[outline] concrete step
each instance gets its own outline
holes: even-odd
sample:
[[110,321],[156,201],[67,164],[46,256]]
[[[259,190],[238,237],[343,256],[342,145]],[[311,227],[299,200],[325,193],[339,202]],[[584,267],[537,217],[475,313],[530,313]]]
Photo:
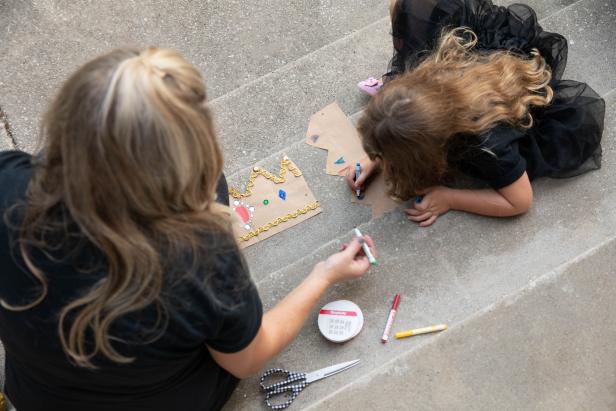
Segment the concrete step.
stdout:
[[[310,147],[303,143],[310,115],[334,99],[321,101],[319,96],[313,95],[303,106],[309,106],[315,101],[322,103],[312,110],[294,111],[285,114],[285,118],[275,118],[274,123],[267,125],[268,131],[281,135],[275,144],[263,146],[264,142],[258,139],[245,143],[252,145],[244,151],[232,150],[230,156],[236,156],[232,164],[243,164],[243,168],[229,175],[229,180],[236,186],[244,184],[250,169],[256,162],[251,156],[262,159],[258,163],[272,170],[276,169],[283,152],[295,161],[303,172],[317,199],[322,203],[325,212],[301,224],[247,249],[246,254],[254,275],[258,280],[270,272],[278,270],[325,243],[333,240],[362,222],[368,221],[371,217],[369,208],[350,203],[351,193],[346,189],[343,180],[323,174],[326,152]],[[547,29],[564,33],[570,40],[569,64],[566,73],[566,77],[589,82],[598,92],[604,93],[616,87],[616,77],[610,67],[616,66],[616,51],[612,45],[602,40],[616,31],[610,20],[610,12],[614,14],[614,7],[597,0],[584,0],[560,9],[549,9],[549,16],[540,21]],[[332,65],[338,61],[333,56],[338,55],[343,62],[353,58],[355,44],[370,44],[381,21],[374,26],[370,26],[340,41],[339,45],[324,48],[298,62],[297,70],[303,73],[312,70],[319,70],[318,61],[327,60],[323,55],[331,55]],[[347,95],[362,99],[353,82],[343,79],[340,83],[342,100],[348,102]],[[233,106],[231,100],[235,100],[237,104],[249,104],[250,98],[243,98],[232,93],[217,101],[221,110]],[[236,119],[238,129],[249,129],[251,125],[238,119],[236,115],[224,115],[220,117],[225,126],[231,128],[232,118]],[[271,74],[272,79],[290,79],[292,65]],[[229,140],[238,141],[237,135],[223,133],[225,148],[229,152]],[[592,76],[588,76],[587,66],[582,63],[590,59],[595,62]],[[278,109],[263,105],[252,108],[259,113]],[[346,111],[361,107],[361,101],[346,106]],[[392,48],[386,39],[380,46],[375,43],[372,47]],[[299,83],[287,84],[288,88],[301,87]],[[293,129],[293,134],[284,134],[286,129]],[[372,54],[373,60],[383,56]],[[252,85],[246,95],[251,96]],[[331,82],[342,80],[335,77]],[[383,25],[383,33],[387,30]]]
[[[442,217],[433,228],[420,230],[395,212],[373,221],[367,208],[351,204],[342,180],[324,175],[325,152],[308,147],[302,141],[311,114],[337,98],[347,114],[357,113],[368,100],[355,89],[356,81],[385,71],[391,52],[386,0],[353,0],[274,3],[259,0],[152,3],[129,1],[112,9],[80,0],[69,4],[45,0],[0,2],[0,66],[2,70],[0,105],[9,113],[19,146],[29,150],[34,146],[38,118],[49,97],[75,66],[110,48],[128,43],[169,45],[178,49],[205,71],[227,161],[226,172],[238,185],[256,160],[273,169],[284,151],[298,164],[323,207],[324,213],[245,251],[266,307],[272,306],[302,280],[315,263],[337,249],[355,225],[374,236],[380,248],[379,267],[359,282],[335,286],[321,302],[344,298],[356,301],[364,311],[367,326],[356,339],[342,346],[326,343],[319,335],[313,315],[296,341],[271,364],[306,371],[348,359],[362,358],[362,365],[305,390],[292,408],[345,408],[330,395],[344,388],[339,398],[356,397],[369,373],[394,360],[404,365],[401,376],[428,384],[428,377],[409,374],[407,364],[418,345],[415,339],[382,346],[378,340],[394,292],[404,296],[396,324],[397,329],[446,321],[453,327],[449,333],[422,339],[423,345],[454,336],[445,348],[452,350],[463,343],[454,337],[474,318],[507,295],[513,302],[520,291],[560,266],[570,265],[591,249],[598,249],[612,237],[616,227],[613,182],[616,93],[608,95],[609,120],[604,139],[604,169],[572,180],[542,180],[535,184],[536,202],[530,214],[515,219],[497,220],[456,213]],[[616,51],[609,41],[616,36],[616,7],[610,0],[531,0],[546,29],[563,33],[570,41],[570,57],[566,77],[586,81],[603,95],[616,88]],[[255,378],[242,383],[226,410],[263,409]],[[483,382],[497,374],[469,367],[468,377],[483,371]],[[375,409],[365,397],[354,408]],[[431,356],[425,356],[425,369],[429,369]],[[384,373],[396,372],[386,365]]]
[[[311,411],[324,410],[484,410],[601,410],[610,411],[616,409],[616,347],[614,343],[616,332],[614,296],[616,292],[616,236],[532,282],[522,289],[473,315],[440,335],[398,342],[408,350],[374,370],[366,370],[363,376],[306,409]],[[337,379],[344,380],[342,373]]]
[[[535,203],[529,214],[513,219],[494,219],[453,212],[442,217],[432,228],[418,229],[397,212],[361,224],[362,231],[371,235],[379,246],[379,265],[359,281],[337,285],[323,297],[320,304],[339,299],[348,299],[357,303],[364,313],[365,325],[359,336],[344,345],[329,343],[320,336],[316,323],[316,309],[296,340],[269,365],[295,370],[311,370],[326,365],[357,358],[363,360],[360,365],[322,384],[314,384],[297,399],[294,409],[303,409],[338,391],[386,363],[408,353],[415,344],[397,340],[383,347],[379,340],[394,293],[401,293],[402,300],[396,321],[395,330],[428,324],[447,323],[455,327],[507,296],[514,295],[556,268],[570,263],[613,238],[616,228],[616,211],[613,206],[616,199],[614,166],[616,150],[616,90],[607,95],[608,115],[604,137],[604,161],[602,169],[573,179],[561,180],[542,179],[535,183]],[[258,286],[265,308],[271,307],[302,281],[314,264],[339,248],[341,241],[351,238],[350,227],[346,235],[338,237],[300,260],[261,279]],[[256,377],[242,382],[225,410],[244,410],[261,409],[262,398]],[[282,251],[263,249],[271,255],[280,256]],[[495,379],[500,370],[484,377]],[[292,243],[284,252],[293,253],[294,247]]]
[[255,80],[386,16],[388,7],[383,0],[298,1],[286,2],[267,0],[208,0],[202,1],[180,0],[171,2],[132,0],[110,3],[93,2],[85,0],[66,2],[54,0],[36,0],[32,1],[9,0],[0,2],[0,99],[0,104],[11,116],[20,147],[29,150],[34,149],[40,116],[60,84],[80,65],[96,56],[114,48],[128,46],[143,47],[151,45],[171,47],[180,51],[204,73],[208,86],[209,99],[214,99]]
[[[212,102],[219,127],[219,135],[225,151],[226,168],[227,174],[250,166],[302,139],[311,115],[336,99],[347,114],[358,112],[368,101],[356,88],[357,82],[371,75],[379,75],[385,72],[392,53],[389,18],[383,18],[375,23],[338,40],[254,82],[248,84]],[[538,6],[539,17],[548,30],[563,26],[560,22],[562,11],[569,7],[574,8],[577,3],[557,1],[538,1],[530,3]],[[593,86],[604,92],[612,89],[615,85],[605,84],[602,80],[608,76],[597,71],[597,82]],[[592,41],[596,38],[575,32],[568,33],[573,39],[581,41],[583,46],[577,45],[578,50],[587,45],[585,41]],[[576,79],[585,73],[583,66],[574,63],[567,73]],[[615,57],[610,55],[600,67],[607,69]],[[596,29],[596,23],[586,19],[587,26],[584,30]],[[571,32],[568,21],[565,30]],[[502,2],[508,5],[514,1]],[[597,46],[606,48],[607,44]]]
[[[325,243],[337,238],[351,229],[371,219],[371,210],[367,207],[351,203],[352,194],[343,179],[327,175],[324,171],[327,155],[327,151],[308,146],[301,140],[257,163],[261,166],[273,172],[278,172],[281,157],[286,154],[298,166],[321,205],[323,212],[304,222],[252,246],[245,249],[244,253],[249,263],[253,278],[260,280],[269,274],[282,268],[311,253]],[[248,167],[227,177],[231,186],[243,188],[252,167]]]
[[[610,238],[616,227],[616,215],[610,207],[616,196],[607,190],[614,185],[611,169],[613,164],[616,93],[606,95],[608,102],[608,120],[604,140],[605,156],[603,170],[570,180],[541,180],[535,183],[536,202],[531,213],[516,219],[498,220],[457,213],[446,215],[432,228],[421,230],[410,224],[397,212],[362,224],[362,231],[372,234],[380,246],[380,266],[359,283],[339,285],[323,298],[323,302],[344,298],[356,301],[364,311],[366,326],[362,334],[342,347],[325,342],[318,334],[315,314],[309,321],[298,338],[272,365],[305,370],[347,359],[362,358],[362,365],[346,372],[343,378],[312,387],[298,399],[297,410],[312,404],[369,371],[407,351],[406,346],[391,344],[383,349],[378,340],[393,294],[401,291],[405,308],[400,310],[397,324],[427,324],[445,322],[455,325],[505,296],[516,292],[556,267],[571,261]],[[610,71],[588,77],[579,62],[590,48],[595,48],[596,64],[607,69],[615,60],[615,51],[600,40],[615,30],[611,24],[612,5],[586,0],[577,3],[543,21],[545,28],[565,33],[572,42],[568,77],[587,81],[602,93],[614,89],[616,80]],[[253,268],[275,261],[285,254],[302,255],[297,249],[322,231],[338,226],[341,233],[348,233],[356,222],[349,220],[357,214],[349,211],[340,213],[344,220],[327,219],[331,224],[314,219],[302,224],[302,236],[298,231],[279,234],[275,248],[271,239],[255,247],[250,263]],[[313,264],[337,249],[344,236],[339,236],[297,262],[262,278],[259,287],[266,306],[271,306],[301,281]],[[259,409],[262,399],[254,379],[243,382],[227,409]],[[310,166],[299,163],[306,175],[318,198],[333,205],[341,187],[334,187],[338,182],[327,183],[321,172],[311,176]],[[319,164],[323,164],[324,154],[309,148],[314,156],[322,155]],[[300,143],[290,149],[299,151],[307,149]]]
[[228,173],[247,167],[303,139],[311,115],[336,99],[347,114],[356,112],[367,103],[368,98],[357,91],[356,83],[370,75],[385,72],[391,52],[388,18],[384,18],[304,57],[260,79],[236,90],[212,102],[218,125],[220,140],[224,148],[226,169]]
[[10,128],[7,117],[0,106],[0,150],[5,150],[12,149],[14,145],[11,135]]
[[[286,150],[302,168],[315,194],[324,203],[324,214],[247,250],[266,307],[271,306],[297,285],[315,263],[335,251],[354,225],[363,220],[362,231],[372,234],[380,246],[379,268],[358,283],[339,285],[322,299],[322,303],[343,298],[357,302],[364,311],[366,325],[359,337],[341,347],[327,342],[318,333],[314,314],[297,340],[270,365],[300,370],[307,370],[354,358],[362,358],[362,365],[346,372],[321,385],[316,384],[300,396],[293,408],[302,409],[313,405],[319,409],[381,409],[376,405],[357,393],[366,387],[355,380],[408,352],[408,345],[394,344],[383,348],[378,341],[394,292],[402,292],[403,300],[397,323],[411,326],[447,322],[455,327],[506,296],[512,295],[561,265],[570,263],[589,250],[598,247],[613,235],[616,221],[611,205],[616,198],[609,190],[615,183],[613,177],[616,93],[606,94],[616,87],[616,78],[609,68],[616,63],[616,51],[602,40],[615,34],[613,24],[614,6],[603,2],[585,0],[570,5],[542,21],[545,28],[565,34],[570,41],[570,58],[566,77],[587,81],[608,99],[608,122],[604,136],[605,156],[603,170],[570,180],[541,180],[535,183],[536,202],[530,214],[517,219],[499,220],[454,213],[444,217],[432,229],[420,230],[406,222],[399,213],[393,213],[382,219],[369,221],[368,211],[345,201],[344,183],[322,173],[325,155],[299,142]],[[242,383],[226,410],[262,409],[262,399],[256,379]],[[283,264],[287,256],[305,255],[312,247],[308,245],[314,239],[314,244],[325,243],[312,254],[269,275],[267,269]],[[340,392],[342,398],[358,398],[352,408],[334,400]],[[592,76],[588,75],[588,61],[595,63]],[[484,376],[482,381],[500,375],[495,372]],[[334,395],[328,402],[319,402],[321,398]],[[393,384],[401,392],[406,386]],[[343,235],[330,237],[336,230]],[[349,395],[344,394],[343,388],[351,390]],[[538,402],[528,406],[535,409]]]

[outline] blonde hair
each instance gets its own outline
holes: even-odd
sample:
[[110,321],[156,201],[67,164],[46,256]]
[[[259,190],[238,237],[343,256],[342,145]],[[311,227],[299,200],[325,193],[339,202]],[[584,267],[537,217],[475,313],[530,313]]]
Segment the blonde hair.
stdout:
[[204,232],[219,232],[229,236],[228,216],[215,202],[215,186],[222,172],[223,160],[206,100],[205,86],[201,74],[177,52],[166,49],[149,48],[145,50],[120,49],[94,59],[82,67],[65,83],[44,117],[42,128],[43,146],[27,191],[27,199],[21,210],[19,249],[28,268],[42,284],[41,294],[28,305],[15,307],[2,300],[3,307],[15,310],[26,310],[39,304],[47,296],[48,286],[45,274],[33,263],[32,250],[41,250],[50,258],[67,243],[71,227],[103,253],[106,275],[88,291],[66,305],[60,313],[59,334],[63,348],[73,361],[84,367],[93,367],[92,358],[99,353],[120,364],[132,361],[115,350],[111,344],[110,325],[121,316],[154,305],[158,314],[157,327],[166,322],[167,314],[163,300],[164,272],[174,255],[192,256],[194,265],[205,259],[203,247]]
[[500,122],[516,127],[529,128],[534,123],[529,108],[549,105],[553,97],[553,91],[548,85],[551,78],[551,71],[536,49],[532,50],[530,58],[526,59],[505,51],[487,53],[474,50],[478,37],[469,29],[463,27],[443,32],[435,51],[416,67],[387,84],[381,92],[372,98],[358,125],[365,149],[371,158],[382,158],[392,195],[404,199],[412,197],[417,191],[439,183],[448,170],[447,156],[449,143],[456,135],[467,134],[482,135]]

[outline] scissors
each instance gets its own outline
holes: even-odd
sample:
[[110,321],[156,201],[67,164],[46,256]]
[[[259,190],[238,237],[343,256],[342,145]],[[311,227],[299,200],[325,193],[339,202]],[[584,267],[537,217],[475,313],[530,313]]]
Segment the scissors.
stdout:
[[[359,359],[342,363],[317,370],[307,374],[303,372],[291,372],[283,369],[277,368],[267,370],[262,376],[260,380],[260,386],[265,392],[265,402],[268,407],[274,410],[281,410],[290,406],[304,388],[311,383],[346,370],[358,364],[360,360]],[[290,393],[291,398],[279,404],[272,404],[270,400],[272,398],[286,393]],[[264,384],[265,380],[279,374],[287,379],[268,385]]]

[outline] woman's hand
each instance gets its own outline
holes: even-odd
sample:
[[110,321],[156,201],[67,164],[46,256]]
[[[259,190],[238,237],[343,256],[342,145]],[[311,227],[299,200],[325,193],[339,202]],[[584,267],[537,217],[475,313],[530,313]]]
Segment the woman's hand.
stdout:
[[341,251],[330,256],[326,261],[318,263],[315,267],[313,274],[319,276],[327,281],[331,285],[346,280],[359,278],[365,274],[370,267],[370,262],[363,252],[362,245],[364,241],[368,246],[373,255],[376,257],[376,249],[371,238],[367,235],[362,238],[354,238],[350,244],[344,245]]
[[355,181],[355,169],[354,165],[348,169],[345,178],[347,183],[354,193],[357,188],[364,190],[366,182],[369,178],[377,173],[380,167],[380,160],[371,160],[368,158],[364,158],[366,159],[360,160],[361,172],[359,178]]
[[418,223],[420,227],[426,227],[432,225],[440,215],[444,214],[451,209],[451,199],[453,194],[453,190],[449,188],[441,186],[435,186],[419,192],[414,204],[414,208],[404,209],[408,219]]

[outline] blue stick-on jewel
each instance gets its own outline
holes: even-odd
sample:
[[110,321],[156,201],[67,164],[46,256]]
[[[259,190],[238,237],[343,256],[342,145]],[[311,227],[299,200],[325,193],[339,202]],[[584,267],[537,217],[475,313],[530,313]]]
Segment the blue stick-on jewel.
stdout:
[[279,190],[278,195],[282,200],[286,200],[286,193],[283,189]]

